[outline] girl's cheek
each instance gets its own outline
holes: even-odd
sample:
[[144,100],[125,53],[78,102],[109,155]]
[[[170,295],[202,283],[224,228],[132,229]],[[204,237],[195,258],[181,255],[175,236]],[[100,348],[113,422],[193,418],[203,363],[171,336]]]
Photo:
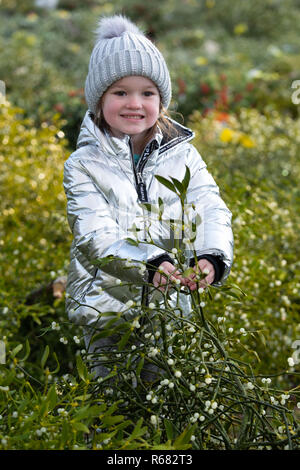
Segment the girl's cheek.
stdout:
[[105,119],[108,120],[112,118],[118,114],[118,110],[120,108],[115,104],[113,105],[107,106],[103,106],[102,111]]

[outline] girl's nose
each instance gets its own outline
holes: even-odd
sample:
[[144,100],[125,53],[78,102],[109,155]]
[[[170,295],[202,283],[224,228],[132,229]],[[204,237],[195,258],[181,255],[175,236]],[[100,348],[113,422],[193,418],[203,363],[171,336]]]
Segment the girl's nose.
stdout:
[[127,107],[134,109],[138,109],[141,108],[141,101],[139,97],[135,95],[131,96],[130,96],[127,103]]

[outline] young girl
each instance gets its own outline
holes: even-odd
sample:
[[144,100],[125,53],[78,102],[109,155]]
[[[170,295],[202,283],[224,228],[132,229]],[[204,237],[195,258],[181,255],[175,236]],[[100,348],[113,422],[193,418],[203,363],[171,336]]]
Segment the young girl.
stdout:
[[[192,131],[169,118],[166,114],[171,98],[171,83],[168,69],[163,57],[156,47],[132,22],[120,15],[100,19],[96,43],[92,52],[85,87],[85,93],[88,109],[82,124],[76,150],[65,163],[64,174],[64,187],[67,198],[68,221],[74,237],[71,248],[71,257],[67,287],[66,309],[71,320],[86,327],[86,345],[90,342],[89,327],[102,328],[110,318],[100,313],[115,311],[126,312],[126,319],[130,318],[127,301],[145,302],[145,291],[140,285],[147,282],[163,290],[168,279],[179,282],[192,290],[197,289],[196,268],[207,274],[201,285],[223,283],[229,274],[233,255],[233,240],[231,226],[231,214],[219,194],[219,190],[200,155],[190,142],[194,135]],[[146,218],[143,203],[147,202],[154,205],[163,202],[166,213],[176,219],[181,219],[181,205],[178,197],[158,180],[155,175],[182,181],[188,166],[190,173],[190,182],[187,193],[187,204],[193,205],[202,220],[198,228],[194,245],[198,257],[195,272],[185,279],[174,266],[170,253],[174,245],[174,236],[160,224],[150,225],[151,236],[156,245],[141,243],[136,246],[129,243],[127,238],[132,236],[129,229],[134,226],[141,228],[137,235],[141,241],[146,235],[142,221]],[[114,338],[105,338],[90,346],[89,351],[114,344]],[[179,239],[186,256],[190,256],[190,265],[195,266],[195,256]],[[98,259],[112,255],[114,260],[100,267],[95,266]],[[182,294],[182,305],[187,313],[190,307],[188,296]],[[97,375],[106,375],[107,369],[100,365],[96,370]],[[129,290],[126,280],[136,285],[135,290]],[[140,269],[143,261],[148,269]],[[133,267],[128,269],[129,258]]]

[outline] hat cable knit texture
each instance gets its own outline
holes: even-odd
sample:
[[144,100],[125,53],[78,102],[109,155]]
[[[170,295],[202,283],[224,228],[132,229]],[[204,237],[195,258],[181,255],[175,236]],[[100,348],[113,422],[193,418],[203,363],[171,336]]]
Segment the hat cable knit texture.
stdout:
[[156,47],[143,33],[137,26],[125,17],[120,15],[116,15],[109,17],[104,17],[100,19],[96,33],[96,42],[90,58],[89,69],[85,84],[85,97],[90,111],[94,114],[96,114],[97,103],[106,90],[115,82],[124,77],[135,75],[147,77],[155,83],[160,93],[163,106],[167,109],[171,100],[171,84],[169,72],[165,61],[161,53]]

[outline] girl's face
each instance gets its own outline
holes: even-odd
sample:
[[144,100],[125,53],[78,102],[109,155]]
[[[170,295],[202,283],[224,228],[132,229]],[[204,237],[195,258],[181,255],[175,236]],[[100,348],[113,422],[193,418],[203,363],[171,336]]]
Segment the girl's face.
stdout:
[[160,97],[159,92],[156,86],[150,79],[140,76],[127,76],[113,83],[104,94],[102,100],[102,110],[104,118],[109,126],[114,137],[123,137],[124,134],[129,135],[137,146],[142,142],[148,129],[150,129],[156,122],[158,118],[160,110]]

